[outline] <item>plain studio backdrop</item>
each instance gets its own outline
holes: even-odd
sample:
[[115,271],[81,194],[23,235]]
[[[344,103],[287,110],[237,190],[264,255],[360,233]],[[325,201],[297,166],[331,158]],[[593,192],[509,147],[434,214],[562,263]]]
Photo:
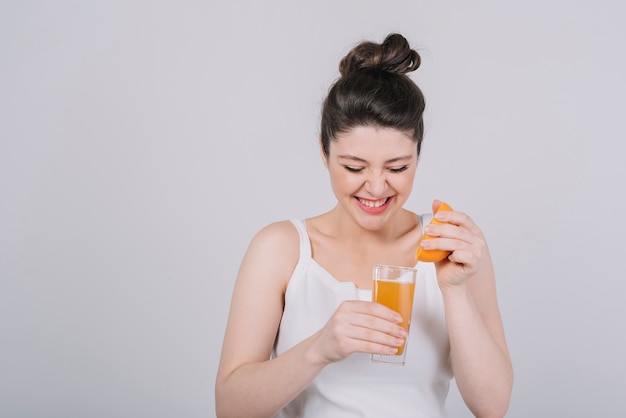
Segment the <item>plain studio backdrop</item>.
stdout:
[[[516,374],[509,417],[623,417],[626,413],[626,344],[624,328],[625,180],[624,150],[626,106],[625,6],[619,1],[317,1],[313,2],[117,1],[1,1],[0,9],[0,417],[214,417],[214,381],[236,272],[251,237],[268,223],[289,218],[305,218],[330,209],[335,201],[318,150],[320,105],[330,84],[338,77],[337,64],[352,46],[364,39],[380,41],[390,32],[402,32],[422,54],[422,67],[412,75],[427,98],[426,135],[412,198],[406,207],[426,213],[437,197],[472,215],[487,236],[497,271],[499,301]],[[469,417],[453,382],[447,406],[451,417]]]

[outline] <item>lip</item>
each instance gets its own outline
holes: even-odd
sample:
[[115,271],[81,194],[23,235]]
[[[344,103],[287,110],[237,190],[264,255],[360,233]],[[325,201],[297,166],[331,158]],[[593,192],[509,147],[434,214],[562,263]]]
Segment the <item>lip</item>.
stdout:
[[[359,201],[359,197],[354,196],[354,199],[358,207],[362,210],[368,214],[376,215],[385,212],[390,205],[394,198],[394,196],[387,197],[387,201],[382,205],[378,207],[371,207],[364,205]],[[368,199],[360,198],[363,200],[372,200]],[[379,200],[381,199],[376,199]]]

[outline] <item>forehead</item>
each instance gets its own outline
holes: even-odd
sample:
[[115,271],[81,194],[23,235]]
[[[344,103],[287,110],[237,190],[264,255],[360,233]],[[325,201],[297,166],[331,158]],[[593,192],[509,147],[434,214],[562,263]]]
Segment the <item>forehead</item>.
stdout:
[[365,159],[379,158],[384,159],[394,158],[400,155],[417,155],[417,143],[405,132],[391,128],[387,128],[372,126],[357,126],[346,132],[337,135],[336,140],[331,142],[331,154],[340,155],[347,155],[354,156]]

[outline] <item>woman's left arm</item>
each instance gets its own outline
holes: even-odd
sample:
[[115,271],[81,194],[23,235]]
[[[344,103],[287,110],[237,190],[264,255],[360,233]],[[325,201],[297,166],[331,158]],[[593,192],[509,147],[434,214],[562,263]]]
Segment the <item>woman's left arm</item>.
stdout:
[[[440,211],[436,216],[443,224],[426,226],[425,232],[435,237],[420,244],[426,249],[437,249],[453,251],[448,258],[436,264],[438,282],[444,298],[446,322],[450,340],[452,364],[457,385],[466,404],[476,417],[503,417],[508,410],[513,384],[513,371],[497,301],[494,269],[486,242],[480,228],[465,214],[454,211]],[[439,202],[435,201],[433,209],[435,212]]]

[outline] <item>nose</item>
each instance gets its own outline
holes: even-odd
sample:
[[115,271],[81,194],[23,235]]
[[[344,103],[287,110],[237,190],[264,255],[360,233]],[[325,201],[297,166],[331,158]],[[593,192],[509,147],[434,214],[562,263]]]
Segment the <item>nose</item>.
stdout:
[[366,189],[372,196],[376,198],[383,197],[385,192],[387,188],[387,181],[386,176],[381,171],[377,173],[372,173],[367,180],[366,185]]

